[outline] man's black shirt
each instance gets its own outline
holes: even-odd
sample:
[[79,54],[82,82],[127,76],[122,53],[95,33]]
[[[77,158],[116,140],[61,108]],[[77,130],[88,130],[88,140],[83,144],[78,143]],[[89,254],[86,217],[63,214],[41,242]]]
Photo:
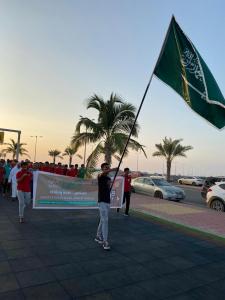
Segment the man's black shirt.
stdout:
[[111,180],[109,176],[102,174],[101,173],[98,177],[98,202],[101,202],[110,203],[110,186]]

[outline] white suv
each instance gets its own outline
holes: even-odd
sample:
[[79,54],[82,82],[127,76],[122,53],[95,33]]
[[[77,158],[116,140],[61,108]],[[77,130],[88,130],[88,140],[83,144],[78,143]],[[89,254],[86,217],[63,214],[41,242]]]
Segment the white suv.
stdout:
[[206,202],[209,207],[218,211],[225,211],[225,181],[221,182],[216,182],[215,185],[211,186],[208,190],[206,197]]

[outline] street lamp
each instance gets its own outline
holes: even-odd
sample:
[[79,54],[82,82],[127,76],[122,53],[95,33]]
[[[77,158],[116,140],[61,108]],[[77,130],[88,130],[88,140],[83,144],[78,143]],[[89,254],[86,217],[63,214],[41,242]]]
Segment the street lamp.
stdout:
[[136,167],[138,173],[139,165],[139,156],[137,151],[137,157],[136,164],[137,166]]
[[29,137],[35,138],[35,143],[34,156],[34,162],[36,162],[36,154],[37,142],[37,138],[41,138],[44,136],[39,136],[35,135],[37,136],[31,136]]

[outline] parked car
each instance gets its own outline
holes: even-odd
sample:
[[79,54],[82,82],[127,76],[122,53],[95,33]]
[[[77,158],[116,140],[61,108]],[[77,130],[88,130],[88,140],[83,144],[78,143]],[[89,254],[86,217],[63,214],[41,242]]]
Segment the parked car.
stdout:
[[151,176],[149,177],[139,177],[135,179],[132,180],[132,191],[134,192],[146,194],[150,196],[162,199],[174,200],[179,201],[185,198],[185,194],[183,190],[180,188],[174,186],[167,182],[163,177],[159,176]]
[[221,182],[218,182],[214,185],[209,188],[207,194],[206,198],[206,202],[207,206],[218,211],[225,211],[225,181]]
[[206,199],[206,195],[208,191],[208,190],[211,186],[215,185],[216,181],[217,182],[225,181],[225,178],[223,177],[207,177],[204,181],[201,192],[201,196],[205,199]]
[[202,178],[194,176],[195,177],[190,177],[182,178],[178,179],[178,183],[180,184],[184,184],[196,186],[202,186],[204,181],[203,180]]

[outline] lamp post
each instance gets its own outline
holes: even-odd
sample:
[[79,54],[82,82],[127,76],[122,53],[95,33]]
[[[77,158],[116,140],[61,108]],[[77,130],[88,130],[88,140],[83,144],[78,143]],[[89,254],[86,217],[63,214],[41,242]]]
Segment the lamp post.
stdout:
[[35,138],[35,143],[34,156],[34,162],[36,162],[36,154],[37,144],[37,140],[38,138],[42,138],[44,136],[39,136],[35,135],[37,136],[31,136],[29,137]]
[[136,164],[137,166],[136,165],[137,171],[138,173],[139,169],[139,151],[137,149],[137,157]]

